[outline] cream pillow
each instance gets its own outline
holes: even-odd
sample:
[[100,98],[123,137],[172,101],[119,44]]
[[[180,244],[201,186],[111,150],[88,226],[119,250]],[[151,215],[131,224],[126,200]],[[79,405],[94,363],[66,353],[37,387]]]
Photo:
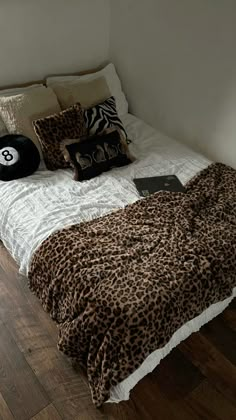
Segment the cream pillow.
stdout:
[[41,159],[43,159],[42,150],[34,130],[32,122],[36,119],[43,118],[47,116],[61,111],[56,95],[51,88],[39,87],[17,95],[5,97],[0,97],[0,115],[9,133],[16,133],[25,135],[31,139],[37,147],[40,153]]
[[[1,90],[0,91],[0,97],[4,96],[11,96],[19,94],[29,90],[37,88],[41,86],[42,88],[43,84],[33,84],[33,85],[22,87],[17,87],[9,89]],[[6,127],[0,116],[0,137],[4,135],[8,134],[7,128]]]
[[121,82],[116,71],[114,64],[111,63],[101,70],[97,72],[84,75],[80,76],[70,75],[72,76],[61,76],[47,77],[46,82],[47,86],[54,87],[52,86],[58,83],[65,83],[78,81],[82,82],[86,82],[103,77],[105,77],[107,83],[112,96],[115,97],[118,115],[122,116],[128,113],[128,103],[122,88]]
[[86,82],[77,81],[68,83],[64,83],[54,84],[52,87],[57,96],[59,102],[62,108],[62,109],[66,109],[78,102],[82,105],[83,108],[89,108],[93,107],[98,104],[103,102],[111,96],[111,92],[110,91],[107,83],[105,77],[100,78]]

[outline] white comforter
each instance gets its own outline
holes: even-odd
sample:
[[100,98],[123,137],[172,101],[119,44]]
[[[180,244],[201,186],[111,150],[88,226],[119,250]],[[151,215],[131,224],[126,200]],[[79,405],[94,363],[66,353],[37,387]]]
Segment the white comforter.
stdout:
[[174,141],[159,133],[133,116],[129,114],[122,118],[129,136],[133,141],[129,148],[137,159],[134,163],[124,168],[113,170],[94,179],[81,183],[73,181],[71,170],[60,170],[55,172],[45,171],[39,171],[32,176],[24,179],[5,183],[0,181],[0,237],[11,254],[20,266],[21,273],[27,274],[32,255],[36,249],[51,233],[66,226],[93,219],[125,206],[138,200],[139,196],[132,181],[134,177],[152,176],[166,174],[176,174],[184,184],[200,170],[210,163],[207,159]]

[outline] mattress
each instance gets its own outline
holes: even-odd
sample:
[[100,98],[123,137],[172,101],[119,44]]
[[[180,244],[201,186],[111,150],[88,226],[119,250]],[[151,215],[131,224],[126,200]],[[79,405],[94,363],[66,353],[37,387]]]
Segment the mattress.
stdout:
[[[176,174],[183,184],[190,180],[196,173],[208,166],[212,162],[172,139],[158,132],[134,116],[128,114],[122,119],[129,136],[132,140],[130,151],[137,158],[135,162],[127,167],[115,169],[89,181],[81,183],[73,181],[71,170],[59,170],[55,172],[45,171],[39,171],[30,177],[7,183],[0,182],[0,198],[1,202],[0,215],[0,237],[4,244],[18,264],[22,274],[27,275],[32,257],[39,245],[54,232],[67,226],[100,217],[135,202],[140,198],[132,180],[136,177],[144,177],[171,174]],[[128,399],[130,391],[141,378],[154,369],[159,362],[172,348],[223,310],[233,297],[212,306],[198,317],[184,325],[181,329],[177,331],[165,347],[151,354],[144,362],[141,367],[120,384],[111,390],[110,402],[117,402]]]

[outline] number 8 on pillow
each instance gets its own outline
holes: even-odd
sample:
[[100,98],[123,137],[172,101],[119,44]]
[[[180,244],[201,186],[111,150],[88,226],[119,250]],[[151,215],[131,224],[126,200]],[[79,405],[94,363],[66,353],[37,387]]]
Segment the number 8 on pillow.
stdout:
[[25,177],[30,175],[35,172],[38,168],[40,163],[40,156],[37,148],[32,141],[28,138],[22,135],[9,134],[4,136],[0,138],[0,180],[5,181],[10,181]]

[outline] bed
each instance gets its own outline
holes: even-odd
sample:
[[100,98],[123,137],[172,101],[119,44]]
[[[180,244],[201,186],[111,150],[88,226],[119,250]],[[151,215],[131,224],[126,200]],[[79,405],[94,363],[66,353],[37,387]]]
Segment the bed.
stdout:
[[[128,166],[121,169],[117,168],[94,179],[82,183],[74,182],[71,176],[71,170],[60,170],[53,172],[45,170],[39,171],[27,178],[9,183],[0,182],[0,236],[5,246],[18,264],[23,275],[29,275],[32,258],[43,242],[52,235],[64,228],[69,226],[91,221],[116,212],[138,202],[140,198],[132,180],[136,177],[144,177],[169,174],[176,174],[184,185],[188,183],[195,175],[210,166],[212,162],[181,144],[156,131],[139,119],[130,114],[126,114],[121,118],[128,135],[133,140],[129,147],[132,154],[137,158],[135,162]],[[236,287],[234,287],[226,299],[211,305],[195,318],[191,319],[179,328],[165,345],[148,355],[140,366],[119,383],[110,388],[108,402],[118,402],[129,399],[130,391],[143,377],[153,370],[168,353],[183,340],[225,309],[236,294]]]

